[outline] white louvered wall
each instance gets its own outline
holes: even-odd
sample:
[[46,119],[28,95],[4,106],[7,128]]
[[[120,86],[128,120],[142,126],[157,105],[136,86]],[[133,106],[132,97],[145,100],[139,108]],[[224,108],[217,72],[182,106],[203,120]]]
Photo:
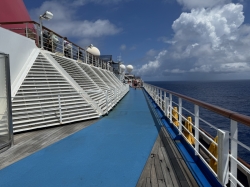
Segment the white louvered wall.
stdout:
[[[108,84],[93,70],[92,66],[89,65],[84,63],[79,63],[79,65],[89,76],[94,82],[95,80],[95,82],[105,93],[107,90],[108,95],[108,98],[109,100],[113,98],[114,96],[114,92],[112,90],[115,88],[108,86]],[[109,103],[109,109],[112,108],[112,103]]]
[[67,123],[89,119],[98,118],[99,116],[92,106],[67,82],[64,78],[50,63],[42,54],[39,54],[37,58],[26,77],[18,91],[12,102],[13,120],[13,124],[14,132],[17,132],[46,127],[60,124],[59,106],[58,95],[60,95],[61,105],[62,123]]
[[79,65],[76,61],[68,58],[57,56],[52,54],[51,56],[60,64],[63,68],[78,84],[90,97],[92,99],[97,103],[98,103],[99,107],[104,111],[106,110],[106,99],[105,95],[101,89],[89,76]]

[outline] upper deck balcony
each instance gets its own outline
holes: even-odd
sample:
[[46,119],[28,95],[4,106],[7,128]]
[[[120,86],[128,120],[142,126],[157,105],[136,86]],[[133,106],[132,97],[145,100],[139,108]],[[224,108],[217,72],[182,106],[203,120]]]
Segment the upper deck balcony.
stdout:
[[95,52],[95,49],[91,50],[92,46],[94,49],[95,47],[91,45],[84,48],[68,40],[67,37],[61,35],[55,32],[44,26],[42,26],[38,23],[34,21],[25,21],[21,22],[0,22],[0,26],[9,30],[13,32],[17,33],[34,41],[37,47],[45,50],[55,54],[59,56],[63,56],[97,67],[108,70],[113,72],[112,61],[106,59],[101,56]]

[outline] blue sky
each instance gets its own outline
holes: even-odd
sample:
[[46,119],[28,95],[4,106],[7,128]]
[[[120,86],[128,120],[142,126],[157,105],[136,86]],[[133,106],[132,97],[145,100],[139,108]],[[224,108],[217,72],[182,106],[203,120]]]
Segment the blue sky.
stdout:
[[200,80],[235,79],[250,79],[250,20],[249,3],[243,0],[236,1],[226,0],[143,0],[53,0],[49,1],[35,0],[23,0],[33,20],[38,21],[38,16],[46,10],[51,11],[54,15],[53,19],[43,24],[77,44],[83,47],[93,44],[100,49],[101,54],[112,54],[115,61],[120,54],[125,65],[130,64],[134,66],[134,73],[141,76],[145,80]]

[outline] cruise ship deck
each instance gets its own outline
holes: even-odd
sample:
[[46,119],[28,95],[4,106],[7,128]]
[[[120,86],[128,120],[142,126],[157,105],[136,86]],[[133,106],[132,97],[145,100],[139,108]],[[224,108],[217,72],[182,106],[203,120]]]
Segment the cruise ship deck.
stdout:
[[[0,186],[196,186],[198,185],[185,163],[177,148],[165,129],[158,122],[158,118],[153,106],[149,98],[143,90],[139,89],[130,89],[130,91],[107,116],[94,120],[29,132],[14,135],[14,139],[15,145],[5,152],[1,154],[0,165],[2,169],[0,171]],[[27,157],[21,159],[25,153]]]

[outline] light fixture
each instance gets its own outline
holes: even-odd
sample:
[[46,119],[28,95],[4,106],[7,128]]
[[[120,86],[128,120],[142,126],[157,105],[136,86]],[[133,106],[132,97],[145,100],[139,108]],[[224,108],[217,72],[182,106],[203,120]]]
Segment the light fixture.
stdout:
[[40,18],[43,19],[49,20],[53,18],[53,14],[51,12],[47,11],[42,15],[41,14]]
[[43,36],[42,23],[42,19],[49,20],[53,18],[53,14],[51,12],[47,11],[45,11],[45,12],[42,16],[41,14],[39,18],[40,24],[40,31],[41,45],[40,44],[41,48],[42,50],[43,48]]

